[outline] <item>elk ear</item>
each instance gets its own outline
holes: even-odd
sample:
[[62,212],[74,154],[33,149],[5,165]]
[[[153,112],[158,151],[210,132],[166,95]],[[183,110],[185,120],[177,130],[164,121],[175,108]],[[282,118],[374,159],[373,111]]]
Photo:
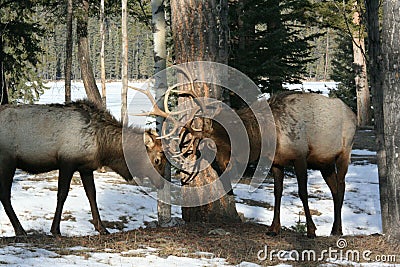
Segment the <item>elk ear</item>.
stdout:
[[153,130],[146,130],[144,133],[144,142],[146,146],[147,149],[151,149],[155,146],[155,142],[157,135],[157,133]]

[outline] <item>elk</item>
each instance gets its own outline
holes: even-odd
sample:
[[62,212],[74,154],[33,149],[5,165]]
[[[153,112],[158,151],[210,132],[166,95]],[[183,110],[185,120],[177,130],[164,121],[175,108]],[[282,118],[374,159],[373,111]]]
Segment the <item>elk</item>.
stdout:
[[[141,177],[149,177],[152,183],[158,188],[163,188],[164,179],[157,175],[149,175],[154,167],[160,175],[164,174],[166,159],[163,153],[162,145],[156,134],[149,130],[145,130],[135,127],[129,127],[124,133],[124,147],[123,149],[122,123],[114,118],[107,110],[99,108],[89,101],[83,100],[63,105],[59,104],[41,105],[6,105],[0,107],[0,200],[17,236],[27,235],[18,219],[11,204],[11,189],[16,167],[32,174],[36,174],[59,169],[57,200],[57,205],[50,232],[55,236],[60,236],[60,223],[63,206],[68,194],[72,177],[75,171],[79,172],[91,209],[95,229],[101,234],[108,234],[107,230],[102,223],[97,206],[93,171],[103,166],[107,166],[128,181],[133,179],[133,175]],[[144,143],[151,163],[140,153],[128,153],[138,149]],[[127,165],[135,167],[129,169]],[[129,151],[124,154],[125,149]],[[129,154],[130,158],[124,156]]]
[[[315,237],[316,227],[312,219],[308,203],[307,180],[307,169],[315,169],[320,171],[332,194],[334,205],[334,220],[331,235],[342,235],[341,209],[343,204],[345,188],[345,176],[347,172],[356,128],[356,116],[341,100],[329,98],[318,94],[293,92],[288,92],[273,96],[268,100],[264,99],[256,101],[251,107],[237,110],[238,115],[245,126],[249,140],[250,149],[249,162],[258,160],[262,157],[272,161],[271,171],[274,178],[274,194],[275,198],[274,217],[267,234],[273,236],[278,234],[281,228],[280,219],[280,208],[283,189],[284,168],[290,166],[294,167],[298,185],[299,196],[302,202],[306,218],[307,230],[307,236],[311,238]],[[170,119],[175,125],[169,135],[179,132],[180,140],[180,150],[176,156],[185,157],[197,154],[200,140],[205,139],[213,140],[217,150],[215,160],[220,173],[233,166],[228,164],[232,156],[234,164],[248,164],[234,157],[242,155],[231,155],[231,146],[229,136],[225,129],[216,121],[222,121],[216,117],[226,118],[223,110],[216,112],[211,131],[205,131],[200,127],[193,127],[194,123],[200,112],[207,108],[206,104],[198,102],[197,108],[190,112],[191,120],[187,123],[183,124],[169,116],[172,112],[164,112],[160,109],[146,115],[158,115]],[[268,150],[265,154],[261,154],[261,138],[265,138],[268,131],[274,131],[276,135],[276,143],[275,152],[272,156]],[[268,112],[263,108],[269,104],[273,118],[266,117],[259,125],[252,111]],[[199,97],[194,91],[193,80],[183,69],[184,74],[188,76],[192,89],[186,90],[175,90],[180,95],[187,95],[195,99]],[[156,107],[156,104],[150,93],[140,89],[136,89],[147,95]],[[165,104],[173,88],[171,86],[165,95]],[[184,182],[189,182],[194,176],[189,176]],[[233,120],[226,123],[235,123]]]
[[[273,221],[268,230],[268,234],[273,236],[278,234],[281,228],[280,219],[280,209],[283,187],[284,167],[293,166],[297,177],[299,196],[303,204],[306,218],[307,230],[307,237],[314,238],[316,228],[311,216],[308,204],[307,181],[307,169],[315,169],[320,171],[332,194],[334,205],[334,220],[331,235],[342,235],[341,209],[343,204],[345,188],[345,176],[347,172],[353,143],[353,139],[356,129],[356,116],[341,100],[328,98],[319,94],[291,92],[276,95],[268,100],[259,100],[252,105],[253,110],[262,110],[262,106],[269,105],[274,119],[276,135],[276,146],[271,169],[274,179],[274,192],[275,200]],[[260,155],[261,131],[271,130],[271,121],[267,120],[258,125],[250,107],[236,111],[246,127],[249,140],[250,148],[249,162],[254,161],[262,157],[268,157],[268,155]],[[231,156],[229,138],[225,130],[217,123],[213,123],[213,131],[205,136],[214,140],[217,148],[216,160],[220,169],[225,170]]]
[[273,221],[268,230],[268,235],[276,235],[280,229],[280,207],[283,188],[284,166],[293,165],[297,179],[299,195],[304,207],[307,227],[307,237],[314,238],[316,228],[311,216],[308,204],[307,181],[307,168],[315,169],[320,171],[332,194],[334,205],[334,222],[330,235],[342,235],[342,228],[341,211],[343,203],[345,190],[345,176],[348,169],[356,126],[356,117],[352,110],[339,99],[326,97],[321,95],[309,93],[288,93],[274,96],[268,101],[275,121],[277,137],[275,155],[271,169],[274,179],[274,190],[275,200]]

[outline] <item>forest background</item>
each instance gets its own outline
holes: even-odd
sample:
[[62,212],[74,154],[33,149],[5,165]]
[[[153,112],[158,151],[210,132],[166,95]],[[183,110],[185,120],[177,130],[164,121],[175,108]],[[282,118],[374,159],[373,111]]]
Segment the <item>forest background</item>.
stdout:
[[[339,87],[330,93],[341,98],[356,112],[356,88],[355,79],[357,72],[361,67],[354,63],[355,35],[364,42],[365,34],[364,23],[365,9],[362,3],[354,0],[346,1],[286,0],[282,1],[270,0],[230,0],[229,5],[229,64],[243,72],[256,82],[263,92],[276,92],[281,90],[284,83],[299,83],[303,81],[324,81],[333,80],[340,83]],[[64,79],[66,44],[66,3],[49,0],[4,1],[0,4],[1,56],[1,74],[11,102],[33,102],[43,91],[45,81]],[[128,37],[129,41],[128,58],[128,78],[132,80],[146,79],[154,74],[153,34],[152,34],[150,1],[142,0],[129,0],[128,5]],[[120,1],[105,1],[105,67],[107,80],[121,80],[121,8]],[[95,78],[100,80],[100,1],[89,1],[89,15],[88,28],[89,50]],[[77,57],[76,18],[73,22],[73,50],[72,79],[81,80],[81,72]],[[168,38],[167,65],[174,64],[174,54],[170,30],[171,20],[168,3],[166,0]],[[73,3],[74,17],[79,16],[78,3]],[[357,24],[354,20],[354,14],[358,14],[361,18]]]

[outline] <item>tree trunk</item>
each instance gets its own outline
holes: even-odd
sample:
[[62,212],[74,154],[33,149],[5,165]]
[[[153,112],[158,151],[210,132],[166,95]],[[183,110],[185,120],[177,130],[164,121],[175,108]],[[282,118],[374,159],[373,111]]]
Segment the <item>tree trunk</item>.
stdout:
[[104,0],[101,0],[100,13],[100,37],[101,41],[100,58],[100,65],[101,77],[102,97],[102,102],[105,109],[106,107],[106,80],[105,59],[105,23],[104,4]]
[[387,211],[384,211],[385,217],[383,217],[385,228],[385,233],[390,238],[396,240],[400,240],[400,146],[400,119],[399,115],[400,105],[400,55],[398,45],[400,42],[400,23],[397,18],[400,10],[400,1],[383,1],[383,14],[382,45],[383,67],[384,79],[383,86],[384,104],[383,108],[384,116],[385,144],[387,171],[387,185],[386,190],[387,204]]
[[[212,61],[227,64],[228,58],[228,48],[227,43],[228,39],[227,18],[227,0],[209,0],[201,1],[171,0],[172,24],[172,29],[175,48],[176,62],[177,64],[194,61]],[[230,221],[239,222],[240,219],[237,213],[233,194],[227,194],[218,200],[199,207],[182,207],[182,217],[187,222],[222,222]],[[198,198],[199,199],[206,199],[210,192],[201,192],[196,196],[191,196],[187,194],[185,189],[192,186],[199,187],[206,184],[210,184],[218,179],[216,171],[210,166],[202,171],[187,185],[182,187],[182,194],[184,199]],[[211,85],[201,85],[196,88],[198,94],[207,97],[221,98],[221,88]],[[210,131],[212,127],[212,122],[208,119],[204,119],[203,132]]]
[[388,208],[390,200],[388,196],[387,189],[386,155],[384,141],[384,127],[383,104],[383,79],[380,34],[379,23],[379,10],[380,0],[372,0],[366,1],[368,40],[368,46],[369,60],[368,64],[369,80],[373,99],[374,123],[376,137],[377,159],[378,166],[381,210],[382,224],[383,232],[385,233],[391,228],[388,224],[388,219],[390,215]]
[[3,53],[3,40],[1,36],[0,37],[0,79],[0,105],[4,105],[9,103],[8,98],[7,84],[5,80],[4,65],[3,58],[1,54]]
[[72,31],[73,9],[73,0],[67,0],[67,7],[66,24],[67,28],[66,39],[66,50],[65,71],[65,102],[67,103],[71,102],[71,85],[72,63],[72,54],[73,48]]
[[122,0],[122,28],[121,26],[122,32],[122,62],[121,71],[122,81],[121,104],[121,118],[124,123],[126,122],[127,110],[127,100],[128,78],[128,47],[127,24],[127,0]]
[[81,7],[77,17],[77,27],[78,49],[78,58],[81,70],[81,74],[88,99],[100,107],[102,106],[102,101],[101,96],[97,87],[94,75],[89,53],[88,32],[88,16],[89,4],[88,0],[81,0]]
[[[167,88],[167,79],[165,70],[166,68],[166,24],[164,0],[151,0],[152,14],[152,25],[154,44],[154,60],[155,64],[154,67],[155,89],[156,99],[160,108],[163,108],[163,97]],[[166,183],[163,189],[158,191],[158,219],[159,225],[164,225],[171,221],[171,200],[170,183]],[[165,178],[167,181],[171,181],[171,167],[169,163],[166,166]],[[157,130],[160,135],[161,133],[163,118],[157,116]]]
[[[365,51],[365,47],[364,36],[357,30],[353,35],[353,50],[354,60],[355,80],[357,99],[357,112],[358,126],[366,126],[370,124],[370,110],[371,106],[370,101],[370,96],[368,84],[367,73],[367,65],[364,53]],[[361,27],[360,19],[360,15],[358,11],[355,11],[353,18],[353,23],[359,27]]]
[[2,63],[0,59],[0,105],[4,105],[9,103],[8,98],[8,94],[7,87],[5,79],[5,77],[3,69],[3,61]]
[[327,81],[328,72],[329,60],[329,48],[330,50],[329,43],[330,43],[329,36],[330,35],[329,28],[327,29],[326,38],[326,45],[325,54],[324,71],[323,80],[326,81]]

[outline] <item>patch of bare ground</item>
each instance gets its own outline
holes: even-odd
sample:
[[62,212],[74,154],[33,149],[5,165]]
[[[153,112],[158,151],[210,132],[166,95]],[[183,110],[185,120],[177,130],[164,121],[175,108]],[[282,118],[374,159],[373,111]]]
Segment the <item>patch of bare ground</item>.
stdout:
[[[92,252],[109,252],[118,253],[141,248],[151,247],[158,249],[152,253],[164,258],[170,255],[180,256],[199,257],[205,255],[197,252],[210,252],[215,257],[222,257],[232,264],[238,264],[244,261],[252,262],[264,265],[274,265],[282,262],[277,259],[277,252],[281,250],[289,251],[292,257],[297,257],[295,251],[299,253],[299,260],[286,262],[297,266],[314,266],[324,262],[329,257],[328,250],[332,251],[331,257],[340,257],[340,253],[345,256],[350,252],[349,256],[352,257],[354,251],[359,251],[360,261],[354,258],[354,262],[367,262],[362,256],[364,251],[372,251],[368,256],[371,260],[375,260],[377,256],[389,258],[396,261],[390,263],[400,263],[400,245],[388,242],[384,237],[379,235],[361,236],[348,236],[342,237],[347,242],[347,246],[340,249],[337,244],[339,237],[318,237],[314,239],[309,239],[303,235],[286,229],[276,237],[266,236],[267,226],[253,223],[243,223],[241,224],[189,224],[180,227],[164,228],[148,228],[102,236],[70,237],[55,238],[43,235],[34,235],[27,237],[0,238],[0,246],[18,243],[24,243],[54,251],[60,254],[75,254],[86,257]],[[315,259],[307,253],[302,252],[311,250],[315,252]],[[264,257],[266,248],[267,255],[265,260],[259,260],[258,256]],[[72,247],[82,247],[82,249],[69,250]],[[269,254],[275,252],[271,260]],[[260,249],[264,252],[259,253]]]

